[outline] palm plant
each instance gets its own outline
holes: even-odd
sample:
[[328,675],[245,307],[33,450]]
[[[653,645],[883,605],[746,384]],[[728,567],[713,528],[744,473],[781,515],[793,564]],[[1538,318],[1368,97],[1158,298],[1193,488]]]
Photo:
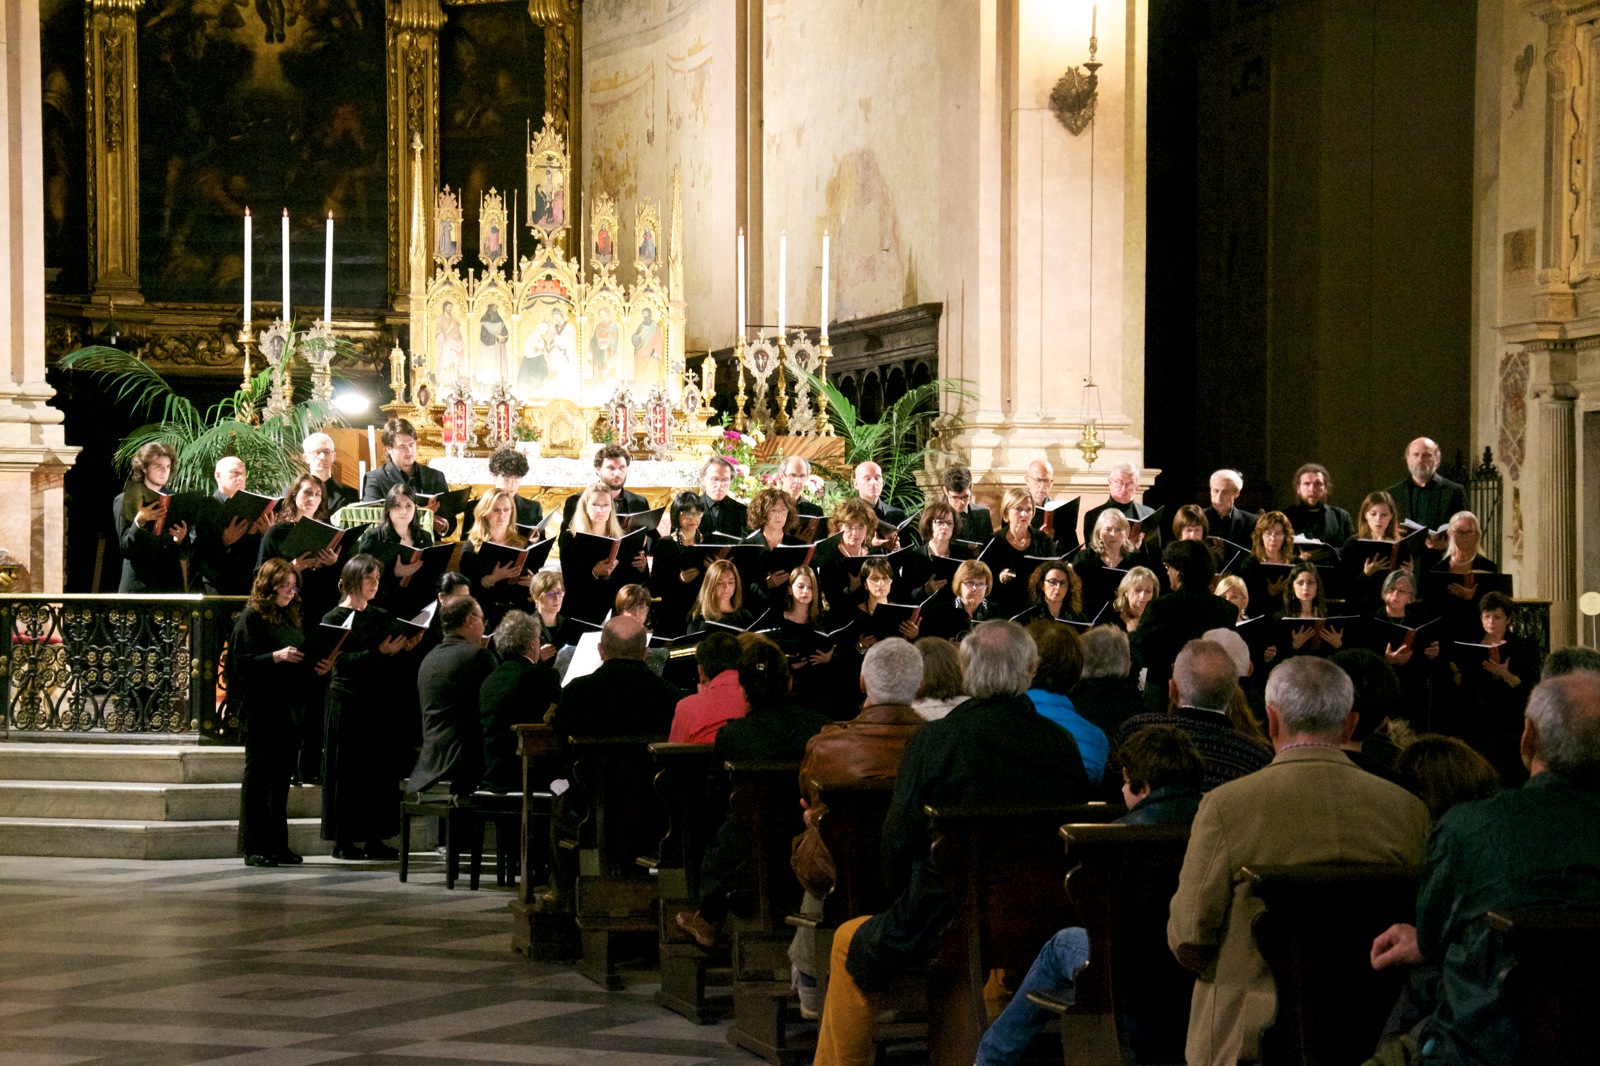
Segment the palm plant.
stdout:
[[909,390],[881,413],[878,421],[863,421],[857,407],[837,387],[806,371],[797,369],[796,373],[805,379],[813,394],[826,395],[828,415],[837,436],[844,442],[844,462],[849,469],[866,460],[878,463],[884,474],[883,498],[909,512],[923,503],[923,495],[915,476],[930,457],[941,462],[959,461],[960,457],[938,447],[930,431],[933,421],[942,417],[955,429],[964,424],[958,414],[940,415],[940,399],[949,396],[968,401],[977,399],[964,379],[938,378]]
[[[295,404],[280,414],[255,422],[253,416],[264,409],[271,389],[273,371],[269,366],[247,384],[202,412],[193,402],[177,393],[166,379],[135,356],[115,348],[97,345],[79,349],[61,358],[60,365],[67,370],[98,375],[119,402],[126,402],[131,417],[153,419],[130,432],[118,447],[114,461],[124,467],[147,443],[160,442],[172,448],[177,457],[169,491],[211,490],[214,467],[221,457],[236,456],[245,462],[250,490],[274,495],[303,470],[301,444],[306,434],[342,420],[329,404],[307,401]],[[353,350],[348,341],[334,340],[334,347]]]

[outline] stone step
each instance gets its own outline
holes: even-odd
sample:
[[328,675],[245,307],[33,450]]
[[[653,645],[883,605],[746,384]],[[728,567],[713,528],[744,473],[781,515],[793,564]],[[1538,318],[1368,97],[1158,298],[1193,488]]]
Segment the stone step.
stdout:
[[245,766],[243,747],[182,745],[38,743],[0,742],[0,780],[31,781],[141,782],[183,784],[239,783]]
[[[238,855],[237,821],[146,822],[126,820],[0,817],[0,854],[63,857],[135,859],[173,859],[224,858]],[[318,820],[298,817],[289,821],[289,847],[300,854],[321,855],[331,852],[331,844],[320,840]]]
[[[240,810],[240,786],[236,784],[177,784],[154,782],[30,780],[0,780],[0,818],[31,818],[183,822],[188,821],[223,821],[237,818]],[[291,818],[314,818],[320,815],[321,789],[317,787],[290,788],[287,807]]]

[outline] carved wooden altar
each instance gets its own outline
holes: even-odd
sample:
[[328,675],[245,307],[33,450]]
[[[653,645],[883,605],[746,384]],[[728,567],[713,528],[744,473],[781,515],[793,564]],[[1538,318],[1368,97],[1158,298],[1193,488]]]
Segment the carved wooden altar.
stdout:
[[[478,207],[475,227],[468,227],[456,193],[447,187],[435,192],[432,225],[425,228],[423,212],[413,211],[411,230],[410,353],[390,367],[395,401],[383,409],[414,422],[424,454],[476,455],[535,433],[545,456],[577,456],[599,441],[618,440],[640,459],[681,459],[701,451],[714,434],[705,427],[715,413],[685,362],[681,262],[681,192],[676,171],[672,177],[670,242],[664,242],[658,202],[645,198],[634,204],[632,227],[623,227],[614,199],[600,193],[589,208],[589,240],[580,260],[566,257],[563,238],[574,217],[567,146],[547,116],[545,126],[528,140],[526,198],[512,221],[504,192],[491,189]],[[466,256],[465,228],[475,228],[478,269],[461,266]],[[517,230],[532,236],[532,254],[519,255]],[[414,185],[420,186],[423,164],[413,145]],[[618,277],[624,258],[632,264],[631,284]]]

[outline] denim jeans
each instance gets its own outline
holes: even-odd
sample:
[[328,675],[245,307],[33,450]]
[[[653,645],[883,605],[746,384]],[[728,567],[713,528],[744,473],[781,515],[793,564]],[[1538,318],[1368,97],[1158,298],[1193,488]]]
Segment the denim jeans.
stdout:
[[1086,930],[1080,927],[1070,927],[1058,931],[1041,949],[1010,1003],[985,1033],[978,1048],[977,1066],[1004,1066],[1018,1061],[1033,1039],[1053,1017],[1052,1013],[1030,1002],[1027,997],[1029,992],[1046,991],[1070,1002],[1073,998],[1075,977],[1089,961],[1089,943]]

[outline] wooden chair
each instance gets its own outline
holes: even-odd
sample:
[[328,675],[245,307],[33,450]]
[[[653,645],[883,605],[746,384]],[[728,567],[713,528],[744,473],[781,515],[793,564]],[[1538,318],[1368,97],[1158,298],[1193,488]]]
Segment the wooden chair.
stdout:
[[713,744],[653,743],[648,747],[655,765],[654,790],[666,818],[666,831],[652,855],[638,860],[656,872],[658,911],[658,944],[661,985],[654,1002],[698,1024],[708,1024],[727,1011],[727,1001],[714,1004],[707,997],[708,974],[715,970],[727,971],[727,952],[704,949],[676,926],[676,913],[694,908],[698,893],[700,868],[706,845],[716,827],[714,815],[708,810],[707,782],[714,768]]
[[1060,928],[1080,923],[1061,888],[1069,867],[1058,836],[1062,824],[1109,821],[1123,813],[1122,807],[1099,803],[1056,807],[932,809],[928,811],[934,836],[932,854],[952,903],[952,922],[927,973],[927,1007],[930,1062],[935,1066],[970,1066],[989,1020],[984,993],[991,970],[1005,970],[1012,985],[1022,980],[1041,946]]
[[[525,794],[477,792],[470,796],[457,796],[446,793],[408,794],[401,804],[400,882],[407,882],[410,864],[412,819],[420,817],[438,818],[441,826],[441,841],[446,857],[446,889],[453,889],[458,879],[463,841],[469,844],[469,888],[474,891],[479,889],[486,829],[490,823],[497,826],[496,886],[505,886],[516,863],[513,852],[517,835],[511,828],[523,809]],[[548,803],[550,794],[533,796],[533,804]]]
[[1087,930],[1090,942],[1089,963],[1077,978],[1073,1006],[1042,996],[1031,996],[1034,1002],[1060,1013],[1062,1055],[1065,1066],[1119,1066],[1123,1063],[1182,1063],[1194,974],[1180,966],[1167,948],[1166,931],[1170,901],[1176,889],[1189,836],[1188,826],[1133,826],[1102,824],[1068,824],[1060,829],[1070,867],[1065,887],[1078,924]]
[[1375,972],[1370,965],[1370,946],[1377,935],[1395,923],[1414,921],[1420,871],[1414,867],[1389,864],[1307,864],[1245,867],[1240,872],[1267,910],[1254,921],[1255,941],[1276,982],[1277,1018],[1261,1037],[1261,1066],[1344,1066],[1364,1062],[1372,1055],[1406,978],[1397,967]]
[[570,911],[544,908],[540,897],[547,887],[547,877],[551,868],[552,804],[548,783],[564,774],[564,758],[553,730],[540,722],[514,725],[523,768],[523,797],[520,840],[521,856],[517,898],[509,905],[513,916],[512,950],[543,962],[577,958],[580,952],[578,931]]
[[1595,968],[1595,959],[1600,956],[1600,907],[1541,908],[1489,913],[1485,919],[1495,934],[1504,940],[1516,961],[1503,979],[1501,997],[1507,1011],[1525,1037],[1522,1062],[1526,1066],[1560,1066],[1585,1061],[1594,1053],[1593,1009],[1600,1000],[1600,977]]

